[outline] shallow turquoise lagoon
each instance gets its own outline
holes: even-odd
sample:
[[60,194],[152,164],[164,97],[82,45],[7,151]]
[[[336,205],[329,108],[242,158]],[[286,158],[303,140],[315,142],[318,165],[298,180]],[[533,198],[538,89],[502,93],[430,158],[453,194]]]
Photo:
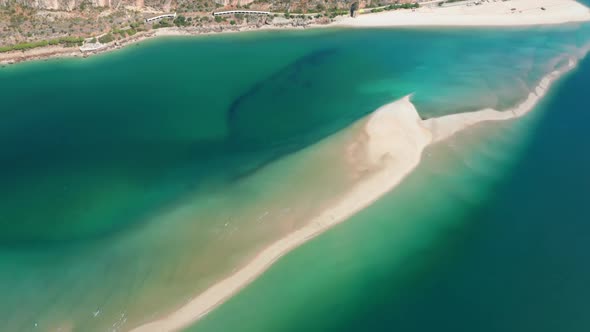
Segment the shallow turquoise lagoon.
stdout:
[[[9,331],[49,330],[102,331],[110,327],[123,329],[171,310],[228,269],[227,264],[245,259],[252,251],[232,252],[231,242],[220,242],[212,235],[221,219],[262,203],[266,192],[289,196],[288,188],[279,188],[282,173],[289,178],[290,156],[341,130],[383,104],[411,93],[423,118],[489,107],[505,108],[522,99],[544,74],[579,54],[588,41],[589,26],[569,25],[564,27],[487,30],[322,30],[287,32],[267,32],[194,38],[159,39],[90,59],[63,59],[5,67],[0,70],[0,279],[0,320]],[[416,186],[416,196],[392,193],[392,206],[402,205],[406,196],[417,198],[396,213],[408,221],[400,224],[375,216],[389,213],[382,203],[351,220],[349,227],[367,227],[366,234],[376,231],[374,223],[357,221],[376,217],[388,231],[380,233],[398,249],[365,251],[356,248],[363,240],[325,242],[322,237],[292,254],[297,257],[322,246],[343,246],[339,256],[319,255],[344,269],[350,268],[364,275],[362,268],[347,265],[347,260],[368,261],[364,255],[396,261],[413,247],[429,249],[437,235],[438,224],[480,207],[490,196],[491,187],[509,171],[537,126],[534,120],[490,130],[491,139],[477,131],[455,151],[447,146],[432,152],[435,160],[451,158],[434,167],[426,178],[440,180],[442,188],[458,188],[449,204],[445,195],[431,197],[426,187]],[[293,303],[283,299],[286,306],[303,301],[315,301],[314,312],[327,313],[331,301],[323,308],[321,300],[345,291],[352,281],[364,284],[351,290],[355,303],[370,290],[370,283],[345,273],[324,292],[312,287],[292,289]],[[291,276],[310,283],[322,270],[310,271],[287,258],[259,282],[284,287],[284,265]],[[290,317],[270,312],[268,322],[258,321],[252,330],[296,329]],[[330,193],[310,175],[292,181],[312,192]],[[194,263],[194,254],[220,247],[224,249],[205,263]],[[419,218],[427,220],[417,235],[408,239],[398,227],[412,227]],[[375,259],[370,268],[383,269],[374,278],[385,278],[396,266]],[[259,300],[261,310],[270,310],[266,298],[258,293],[258,283],[244,293]],[[228,309],[224,306],[202,323],[202,330],[215,325]],[[254,234],[241,238],[240,246],[256,249]],[[467,157],[477,170],[472,177],[461,171]],[[411,207],[433,204],[436,214],[426,214]],[[274,233],[265,234],[265,242],[284,231],[277,218]],[[466,224],[452,219],[458,233]],[[401,285],[405,278],[394,277],[390,284]],[[302,313],[302,321],[311,322],[315,316]],[[184,213],[182,222],[167,216]],[[342,307],[343,313],[357,312],[354,307]],[[238,295],[235,303],[251,303]],[[338,229],[325,235],[337,238]],[[296,157],[297,162],[305,165],[305,157]],[[420,254],[415,259],[420,270]]]
[[566,76],[534,112],[522,120],[479,126],[429,149],[421,166],[397,189],[366,210],[287,256],[253,284],[187,331],[402,331],[407,332],[440,331],[483,332],[504,331],[581,332],[590,330],[587,300],[590,295],[588,259],[590,232],[589,192],[590,146],[586,138],[590,111],[585,100],[589,92],[590,62],[587,58],[575,72]]

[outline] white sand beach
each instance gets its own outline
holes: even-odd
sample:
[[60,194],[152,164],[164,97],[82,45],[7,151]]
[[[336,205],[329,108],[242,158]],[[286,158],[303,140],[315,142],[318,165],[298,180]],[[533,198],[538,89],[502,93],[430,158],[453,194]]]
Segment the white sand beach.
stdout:
[[354,18],[350,17],[339,20],[334,25],[356,27],[382,27],[405,26],[516,26],[560,24],[574,22],[590,21],[590,9],[582,4],[574,0],[477,0],[478,5],[473,2],[462,2],[455,4],[451,3],[443,6],[434,5],[430,6],[424,5],[417,9],[398,10],[360,15]]

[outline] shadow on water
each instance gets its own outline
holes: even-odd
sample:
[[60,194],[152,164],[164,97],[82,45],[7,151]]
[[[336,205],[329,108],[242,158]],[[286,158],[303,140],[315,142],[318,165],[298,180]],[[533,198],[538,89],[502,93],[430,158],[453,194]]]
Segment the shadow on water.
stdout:
[[[268,148],[268,143],[275,145],[283,144],[282,140],[291,141],[296,140],[289,131],[285,131],[286,126],[280,126],[280,122],[295,120],[300,112],[287,104],[294,103],[292,90],[301,91],[301,98],[305,99],[305,91],[311,89],[317,79],[313,74],[320,71],[324,71],[338,53],[338,48],[329,48],[312,52],[288,64],[265,79],[258,82],[232,102],[227,113],[227,122],[230,129],[230,140],[237,146],[241,146],[245,140]],[[262,117],[272,125],[278,125],[284,132],[280,140],[269,142],[265,141],[263,137],[256,136],[257,130],[262,124],[247,119],[261,119]],[[255,103],[256,107],[252,107]]]
[[[343,127],[354,119],[350,119],[329,130],[309,130],[308,116],[297,113],[298,104],[290,105],[295,91],[311,90],[316,73],[324,72],[337,57],[338,49],[330,48],[312,52],[299,58],[258,82],[232,102],[227,111],[228,136],[213,140],[195,140],[176,138],[172,140],[134,138],[126,135],[126,128],[132,128],[133,117],[121,118],[118,113],[107,109],[101,112],[90,132],[59,122],[60,116],[40,120],[33,131],[44,135],[46,139],[35,138],[27,145],[5,142],[6,147],[0,157],[8,181],[3,182],[6,189],[12,187],[16,198],[25,201],[26,191],[32,188],[46,188],[37,183],[43,178],[80,176],[80,182],[84,180],[84,173],[93,176],[118,176],[125,181],[136,181],[148,190],[165,190],[173,186],[174,196],[155,198],[141,205],[121,206],[109,221],[89,231],[71,232],[64,236],[52,230],[51,221],[41,226],[36,220],[30,219],[33,224],[26,226],[26,220],[15,226],[8,217],[0,221],[0,226],[7,230],[13,229],[14,233],[6,232],[0,238],[0,247],[13,250],[71,246],[99,241],[104,238],[133,231],[154,219],[149,217],[174,209],[183,199],[183,195],[205,190],[209,191],[221,189],[257,172],[273,161],[292,153]],[[45,202],[54,209],[53,214],[78,223],[80,218],[73,215],[71,211],[75,210],[76,190],[81,192],[83,188],[68,188],[66,184],[61,195],[63,199],[48,197]],[[23,126],[14,126],[1,133],[8,138],[19,137],[19,132],[11,132]],[[105,136],[97,132],[102,128],[108,128],[113,135]],[[20,228],[32,230],[36,228],[43,231],[23,233]],[[153,182],[141,183],[142,179],[158,179]],[[133,170],[128,174],[116,174],[122,170]],[[268,140],[268,131],[273,131],[273,140]],[[125,147],[121,148],[120,138],[125,138]],[[63,117],[77,116],[65,111]],[[281,126],[279,122],[287,122],[289,126]],[[32,125],[23,119],[23,125]],[[77,137],[77,141],[71,141],[70,137]],[[62,201],[69,195],[68,203]],[[332,71],[340,70],[337,65]],[[273,129],[278,124],[278,130]]]

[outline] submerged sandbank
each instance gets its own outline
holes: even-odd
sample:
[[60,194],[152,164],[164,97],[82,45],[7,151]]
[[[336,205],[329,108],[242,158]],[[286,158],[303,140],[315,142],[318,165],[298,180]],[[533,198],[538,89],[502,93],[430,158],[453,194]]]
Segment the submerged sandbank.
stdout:
[[433,136],[433,142],[441,141],[468,127],[484,121],[494,121],[506,120],[520,117],[530,112],[547,92],[551,86],[561,75],[574,68],[576,64],[575,60],[570,59],[568,63],[564,68],[555,70],[544,77],[533,91],[531,91],[525,100],[515,107],[502,111],[489,108],[473,112],[452,114],[435,118],[424,120],[423,123],[429,129]]
[[571,59],[567,66],[552,72],[541,80],[538,85],[525,101],[513,108],[505,111],[486,109],[474,112],[456,114],[425,120],[421,119],[409,96],[382,107],[360,122],[362,129],[355,138],[347,147],[349,168],[360,174],[358,182],[298,230],[291,233],[262,250],[254,259],[231,275],[218,282],[177,310],[167,316],[136,328],[131,331],[172,331],[181,329],[198,320],[254,280],[282,256],[307,241],[365,208],[396,187],[420,162],[423,150],[430,144],[440,141],[467,127],[486,121],[505,120],[520,117],[533,109],[541,98],[546,94],[552,83],[564,73],[575,67],[575,61]]
[[423,7],[413,10],[400,10],[364,15],[354,18],[346,18],[335,23],[338,25],[356,27],[382,27],[405,26],[517,26],[558,24],[590,21],[590,9],[582,4],[574,0],[484,0],[478,5],[473,3],[451,4],[444,6]]
[[139,327],[132,331],[168,331],[180,329],[200,318],[257,277],[284,254],[336,224],[341,222],[370,204],[397,185],[420,161],[421,153],[431,140],[430,133],[421,123],[418,113],[408,97],[384,106],[377,110],[366,122],[364,130],[350,146],[351,155],[356,156],[349,159],[353,167],[367,175],[354,188],[345,194],[332,205],[310,220],[307,225],[272,244],[257,255],[252,261],[232,275],[220,281],[167,317]]

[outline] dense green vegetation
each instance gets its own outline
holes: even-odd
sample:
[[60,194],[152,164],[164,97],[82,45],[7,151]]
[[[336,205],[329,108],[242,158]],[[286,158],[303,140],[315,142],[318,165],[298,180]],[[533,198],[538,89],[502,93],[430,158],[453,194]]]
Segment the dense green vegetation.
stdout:
[[329,18],[334,18],[337,16],[345,15],[349,15],[349,10],[347,9],[339,9],[335,7],[333,7],[328,10],[326,14]]
[[190,22],[184,16],[180,15],[176,17],[173,22],[177,27],[181,27],[190,25]]
[[152,28],[155,29],[168,27],[172,27],[174,25],[173,22],[167,19],[163,19],[158,22],[152,25]]
[[417,3],[405,3],[403,4],[394,4],[381,8],[376,8],[371,10],[370,12],[373,13],[386,11],[402,9],[411,9],[418,8],[421,6]]
[[30,49],[52,45],[61,45],[67,47],[81,46],[85,38],[79,37],[62,37],[55,39],[38,41],[34,42],[28,42],[11,45],[4,46],[0,46],[0,52],[7,52],[11,51],[20,50],[24,51]]
[[124,38],[127,34],[127,30],[123,29],[113,29],[111,32],[111,34],[117,35],[117,34]]
[[99,42],[104,44],[109,43],[115,40],[115,38],[112,33],[108,33],[108,34],[102,36],[98,38],[98,40]]

